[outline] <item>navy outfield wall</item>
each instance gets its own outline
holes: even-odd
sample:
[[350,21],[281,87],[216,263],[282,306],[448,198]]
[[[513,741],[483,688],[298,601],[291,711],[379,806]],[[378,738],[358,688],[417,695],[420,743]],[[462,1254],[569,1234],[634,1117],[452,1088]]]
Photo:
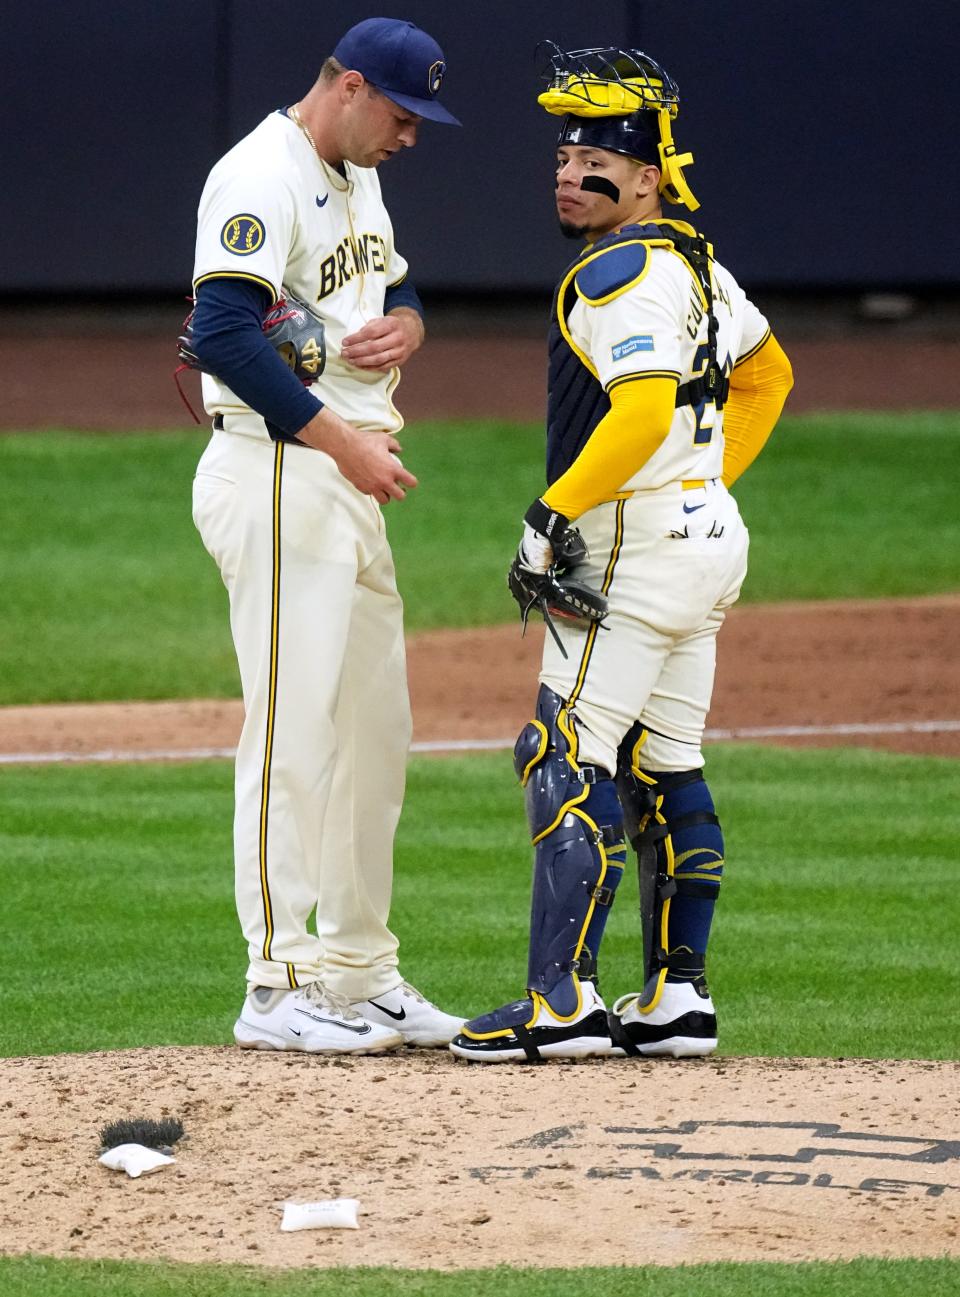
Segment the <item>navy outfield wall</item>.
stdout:
[[544,35],[568,45],[636,43],[660,59],[680,84],[683,105],[675,137],[698,159],[688,175],[703,206],[696,219],[743,282],[766,287],[960,286],[960,254],[950,232],[960,193],[955,156],[956,95],[949,83],[951,4],[937,0],[802,0],[771,0],[763,5],[732,0],[622,0],[598,10],[570,0],[334,4],[284,0],[102,0],[95,4],[50,0],[41,6],[5,3],[0,84],[0,293],[182,292],[189,286],[196,204],[206,173],[216,157],[272,109],[303,94],[336,38],[351,22],[377,14],[410,17],[441,40],[449,64],[444,100],[464,122],[463,130],[424,123],[419,146],[379,170],[399,240],[418,284],[428,290],[548,290],[572,248],[557,234],[552,209],[552,166],[556,126],[537,106],[534,49]]

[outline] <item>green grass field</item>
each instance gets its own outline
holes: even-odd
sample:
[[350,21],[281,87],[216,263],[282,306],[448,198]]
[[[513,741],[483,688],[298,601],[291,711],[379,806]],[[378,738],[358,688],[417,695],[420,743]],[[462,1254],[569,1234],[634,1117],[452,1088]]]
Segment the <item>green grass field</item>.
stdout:
[[[0,705],[39,701],[232,696],[240,692],[227,625],[225,591],[190,522],[190,485],[204,441],[202,434],[120,436],[50,433],[0,437],[0,554],[7,624],[16,630],[0,639]],[[960,521],[952,486],[960,471],[960,415],[841,415],[783,419],[768,448],[737,489],[753,538],[747,600],[903,595],[960,589]],[[542,430],[532,425],[478,424],[422,424],[405,431],[405,459],[421,478],[421,487],[388,513],[409,628],[487,624],[515,617],[503,576],[516,545],[523,509],[542,488]]]
[[[790,751],[732,746],[711,748],[710,779],[726,827],[729,864],[711,956],[712,981],[721,1007],[723,1051],[740,1054],[942,1058],[957,1057],[956,1009],[960,984],[953,945],[960,922],[959,820],[955,762],[850,750]],[[233,909],[230,827],[232,774],[226,762],[209,764],[12,768],[2,771],[0,966],[5,1009],[0,1026],[0,1053],[11,1055],[173,1043],[226,1043],[241,997],[244,953]],[[451,759],[415,759],[399,838],[393,919],[409,973],[426,992],[472,1015],[516,997],[524,983],[531,857],[523,808],[507,754]],[[628,876],[612,917],[602,962],[607,995],[640,989],[634,877]],[[893,807],[897,838],[888,839]]]
[[[958,1058],[956,934],[960,915],[956,762],[850,750],[784,751],[730,745],[710,748],[708,769],[727,837],[728,866],[710,963],[726,1054]],[[225,762],[205,764],[0,768],[0,987],[0,1055],[227,1041],[240,998],[244,953],[232,904],[231,773]],[[52,433],[0,437],[0,546],[7,634],[0,638],[0,705],[38,701],[231,696],[238,691],[223,588],[190,522],[190,483],[203,435],[104,436]],[[960,524],[952,495],[960,459],[960,415],[788,417],[737,492],[753,536],[749,600],[924,594],[960,589]],[[394,925],[402,940],[405,967],[427,992],[466,1012],[479,1012],[520,992],[525,964],[530,857],[521,797],[506,754],[413,762],[399,841]],[[19,1297],[248,1297],[374,1297],[571,1297],[586,1291],[662,1297],[918,1297],[960,1291],[960,1262],[948,1260],[547,1271],[285,1271],[0,1257],[0,1291]],[[388,515],[411,628],[505,621],[515,616],[502,582],[524,506],[542,488],[542,432],[531,426],[476,424],[409,428],[404,457],[421,479],[422,489]],[[627,876],[611,921],[603,962],[607,996],[638,988],[635,880]]]
[[603,1268],[572,1271],[502,1269],[445,1274],[377,1268],[271,1272],[231,1266],[198,1266],[58,1261],[45,1258],[0,1260],[0,1278],[9,1297],[374,1297],[544,1297],[582,1297],[585,1292],[610,1297],[939,1297],[956,1291],[960,1267],[950,1260],[858,1261],[836,1264],[717,1264],[674,1268]]

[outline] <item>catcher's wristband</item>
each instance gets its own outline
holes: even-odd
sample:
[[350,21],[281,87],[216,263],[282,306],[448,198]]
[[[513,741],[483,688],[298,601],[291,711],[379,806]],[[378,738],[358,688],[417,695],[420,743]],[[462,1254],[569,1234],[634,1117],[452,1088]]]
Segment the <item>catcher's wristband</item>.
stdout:
[[587,547],[578,529],[572,526],[566,516],[550,508],[542,499],[538,499],[529,508],[524,519],[525,523],[550,541],[554,555],[551,571],[566,572],[584,562],[588,555]]
[[550,540],[556,550],[562,537],[570,525],[569,519],[562,514],[552,509],[544,502],[542,498],[538,498],[528,509],[523,520],[536,531]]

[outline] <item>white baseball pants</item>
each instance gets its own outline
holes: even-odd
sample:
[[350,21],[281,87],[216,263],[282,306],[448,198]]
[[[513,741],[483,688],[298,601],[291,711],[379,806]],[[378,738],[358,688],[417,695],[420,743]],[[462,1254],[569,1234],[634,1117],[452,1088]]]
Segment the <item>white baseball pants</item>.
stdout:
[[193,494],[195,523],[226,584],[246,714],[236,761],[234,837],[236,904],[249,951],[248,986],[292,987],[318,979],[355,1002],[399,986],[396,939],[387,926],[391,898],[394,836],[402,801],[411,728],[400,598],[380,507],[349,484],[323,452],[216,430],[198,465]]
[[643,767],[652,770],[688,770],[703,766],[701,743],[713,689],[717,635],[727,609],[737,600],[747,567],[748,536],[735,501],[718,479],[695,485],[677,483],[593,508],[576,522],[590,550],[588,563],[577,569],[577,578],[607,594],[610,612],[603,626],[585,632],[556,623],[568,657],[566,661],[547,632],[540,681],[570,703],[580,741],[578,760],[615,771],[618,744],[637,719],[648,732],[642,748]]

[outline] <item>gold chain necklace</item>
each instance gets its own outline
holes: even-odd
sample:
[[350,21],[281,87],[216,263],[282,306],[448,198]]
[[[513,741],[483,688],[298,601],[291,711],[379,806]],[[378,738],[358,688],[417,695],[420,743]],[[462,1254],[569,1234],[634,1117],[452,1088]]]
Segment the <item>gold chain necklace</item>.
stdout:
[[295,124],[305,136],[317,156],[320,156],[314,139],[311,132],[302,119],[296,106],[295,104],[289,108],[289,114]]

